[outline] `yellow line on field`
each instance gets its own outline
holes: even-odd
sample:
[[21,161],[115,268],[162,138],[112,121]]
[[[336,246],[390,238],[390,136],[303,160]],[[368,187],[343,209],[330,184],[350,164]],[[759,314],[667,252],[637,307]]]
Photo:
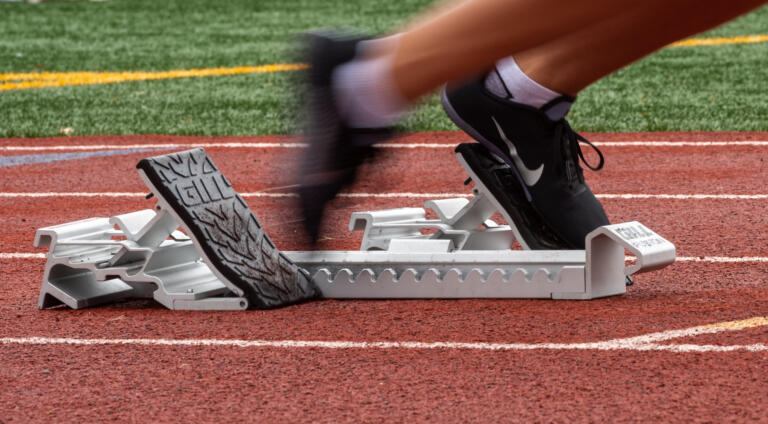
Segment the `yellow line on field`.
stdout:
[[736,321],[723,322],[701,326],[698,328],[712,328],[734,330],[739,330],[749,328],[759,327],[764,326],[768,326],[768,317],[755,317],[753,318]]
[[250,74],[272,73],[305,69],[307,65],[295,63],[275,64],[253,66],[245,66],[225,68],[192,69],[149,72],[141,71],[106,72],[52,72],[30,73],[12,73],[0,74],[0,91],[6,90],[19,90],[36,88],[118,83],[122,82],[165,79]]
[[768,42],[768,35],[752,35],[746,36],[724,37],[702,38],[687,39],[670,44],[669,47],[682,47],[705,46],[713,46],[733,44],[750,44]]
[[[305,69],[307,65],[298,63],[277,63],[273,64],[254,66],[244,66],[224,68],[190,69],[185,70],[153,71],[93,72],[89,71],[59,72],[9,73],[0,74],[0,91],[32,89],[33,88],[73,86],[85,85],[119,83],[123,82],[166,79],[251,74],[273,73]],[[748,44],[768,42],[768,34],[730,37],[704,38],[689,39],[676,42],[668,46],[672,47],[714,46],[732,44]]]

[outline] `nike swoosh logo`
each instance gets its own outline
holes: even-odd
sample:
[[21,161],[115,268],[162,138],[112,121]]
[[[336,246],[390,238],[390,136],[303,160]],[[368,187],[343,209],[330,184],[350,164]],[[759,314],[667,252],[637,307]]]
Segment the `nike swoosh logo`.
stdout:
[[492,116],[493,121],[501,138],[505,143],[509,151],[509,154],[527,186],[532,186],[536,184],[542,175],[544,167],[543,163],[537,168],[534,170],[528,169],[521,159],[514,144],[509,140],[494,117]]

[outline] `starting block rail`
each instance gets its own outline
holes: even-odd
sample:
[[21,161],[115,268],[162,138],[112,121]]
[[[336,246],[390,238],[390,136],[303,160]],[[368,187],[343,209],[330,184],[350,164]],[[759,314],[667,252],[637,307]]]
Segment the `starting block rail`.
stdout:
[[[563,299],[590,299],[626,293],[626,276],[662,268],[672,263],[675,258],[674,246],[637,221],[600,227],[588,235],[586,250],[473,250],[449,251],[450,243],[438,243],[434,240],[412,243],[392,243],[389,251],[284,252],[291,260],[309,272],[324,297],[333,298],[540,298]],[[636,256],[634,265],[625,266],[625,250]]]
[[[280,252],[282,256],[300,268],[315,286],[321,298],[521,298],[590,299],[626,293],[626,276],[662,268],[675,261],[675,246],[637,221],[600,227],[587,236],[585,250],[510,250],[510,246],[518,236],[515,227],[495,223],[490,218],[498,209],[498,203],[484,185],[476,182],[472,198],[430,200],[421,208],[404,208],[352,213],[349,229],[364,231],[361,251],[310,251]],[[63,304],[76,309],[138,298],[152,298],[169,309],[190,310],[243,310],[252,305],[246,293],[226,279],[228,274],[211,263],[196,238],[190,237],[174,206],[141,174],[158,200],[155,207],[108,218],[94,218],[38,229],[34,242],[36,247],[49,247],[38,307],[45,308]],[[214,166],[201,149],[168,155],[201,155]],[[633,265],[625,266],[626,250],[637,258]],[[425,219],[430,208],[438,219]]]

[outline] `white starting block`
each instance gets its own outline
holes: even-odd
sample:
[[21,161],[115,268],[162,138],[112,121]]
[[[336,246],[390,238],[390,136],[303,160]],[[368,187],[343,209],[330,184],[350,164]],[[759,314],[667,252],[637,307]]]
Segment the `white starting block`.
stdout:
[[[489,220],[499,205],[482,183],[476,180],[472,198],[433,200],[426,202],[425,208],[433,210],[438,219],[426,219],[427,214],[424,208],[407,208],[352,213],[349,229],[364,231],[361,251],[305,251],[281,252],[284,256],[307,273],[322,298],[519,298],[590,299],[626,293],[626,276],[659,269],[675,262],[675,246],[637,221],[600,227],[586,236],[586,250],[510,250],[517,236],[515,228]],[[39,302],[40,309],[63,304],[75,309],[136,298],[153,298],[169,309],[240,310],[248,308],[249,302],[243,291],[226,279],[225,273],[209,264],[202,248],[189,233],[170,206],[148,182],[158,202],[154,210],[148,209],[107,218],[94,218],[38,229],[35,239],[35,247],[49,247]],[[625,250],[637,257],[633,265],[625,266]]]

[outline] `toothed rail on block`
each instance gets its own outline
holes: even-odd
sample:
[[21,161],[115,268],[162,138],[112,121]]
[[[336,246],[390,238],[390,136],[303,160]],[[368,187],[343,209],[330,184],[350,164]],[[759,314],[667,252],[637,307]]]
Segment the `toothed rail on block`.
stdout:
[[[509,217],[479,177],[468,155],[480,154],[478,148],[458,147],[456,156],[474,180],[473,198],[430,200],[422,207],[352,213],[349,230],[364,230],[361,251],[335,251],[279,252],[257,219],[202,148],[144,159],[137,165],[141,177],[157,200],[153,208],[105,218],[92,218],[37,230],[35,247],[49,246],[39,302],[40,309],[63,304],[75,309],[138,298],[152,298],[170,309],[241,310],[251,308],[273,308],[318,298],[518,298],[589,299],[626,293],[625,276],[662,268],[675,261],[675,246],[637,221],[600,227],[587,236],[585,250],[510,250],[513,241],[521,240],[518,228],[497,223],[489,218],[497,211]],[[636,256],[635,264],[625,267],[625,249]],[[427,209],[431,209],[438,219],[427,219]]]

